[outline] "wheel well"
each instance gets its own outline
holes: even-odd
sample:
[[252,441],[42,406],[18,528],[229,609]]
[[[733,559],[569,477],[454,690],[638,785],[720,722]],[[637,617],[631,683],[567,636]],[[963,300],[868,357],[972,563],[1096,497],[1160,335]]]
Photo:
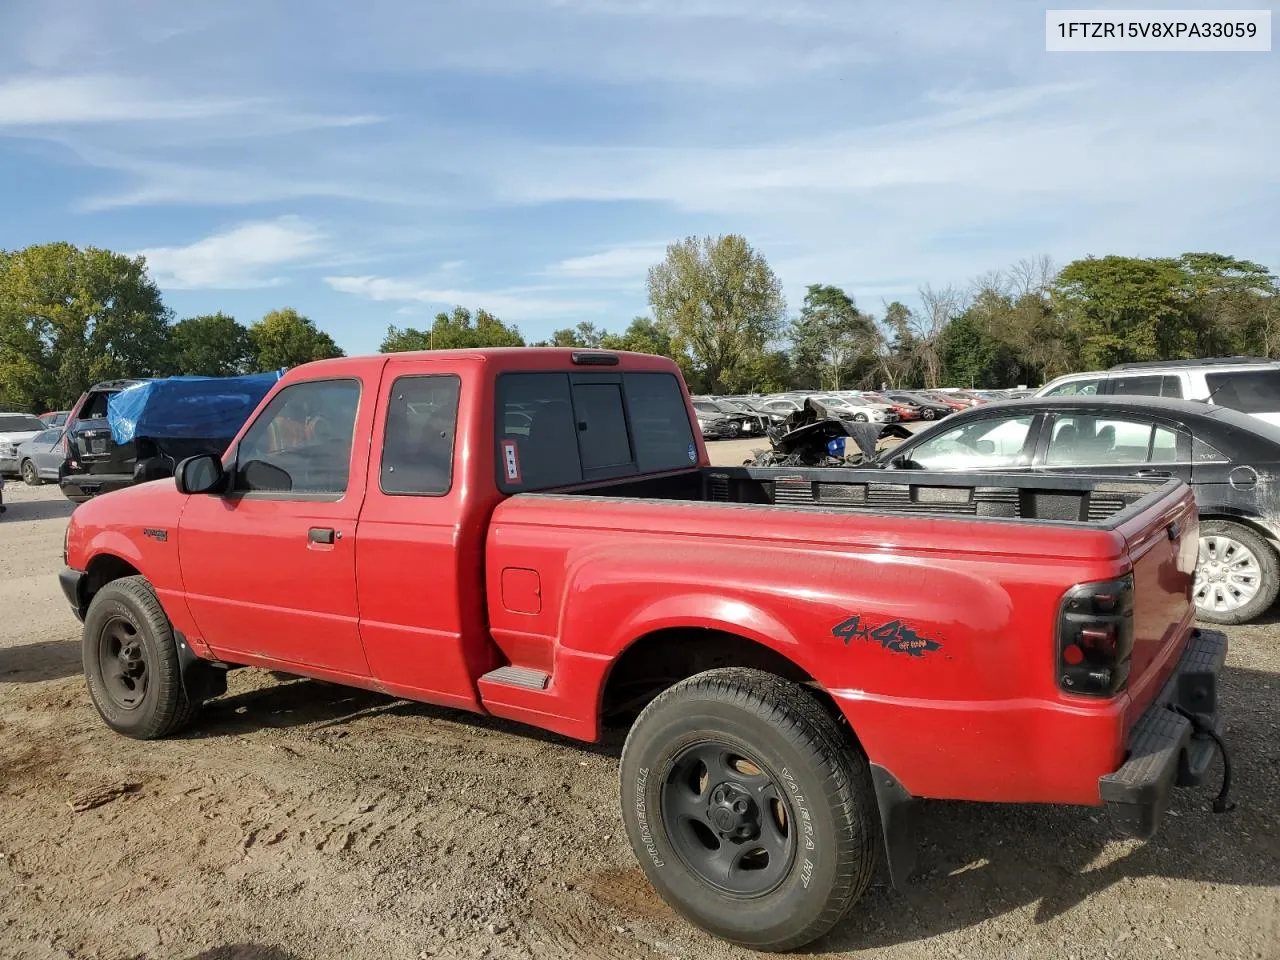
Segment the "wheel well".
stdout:
[[619,657],[611,669],[602,695],[601,718],[606,726],[628,726],[646,705],[669,687],[706,670],[724,667],[746,667],[765,671],[807,686],[847,731],[848,726],[833,699],[807,672],[785,656],[758,642],[729,632],[698,628],[672,628],[653,632],[636,640]]
[[90,562],[86,571],[86,577],[82,587],[81,610],[86,612],[95,594],[110,582],[126,577],[140,575],[139,571],[126,561],[114,555],[103,554],[96,557]]
[[1260,536],[1275,550],[1277,545],[1277,535],[1265,527],[1255,518],[1245,515],[1216,512],[1201,515],[1199,519],[1202,523],[1209,521],[1221,521],[1234,523],[1250,530]]

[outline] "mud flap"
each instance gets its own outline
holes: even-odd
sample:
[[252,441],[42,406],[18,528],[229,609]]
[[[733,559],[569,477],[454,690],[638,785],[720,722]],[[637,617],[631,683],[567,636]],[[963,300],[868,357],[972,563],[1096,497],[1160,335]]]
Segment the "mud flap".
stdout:
[[201,703],[225,694],[227,687],[227,667],[202,659],[195,654],[183,634],[174,630],[182,684],[188,700],[193,703]]
[[898,890],[905,889],[909,878],[916,867],[918,850],[916,828],[917,801],[886,768],[873,763],[870,765],[882,829],[882,836],[891,885]]

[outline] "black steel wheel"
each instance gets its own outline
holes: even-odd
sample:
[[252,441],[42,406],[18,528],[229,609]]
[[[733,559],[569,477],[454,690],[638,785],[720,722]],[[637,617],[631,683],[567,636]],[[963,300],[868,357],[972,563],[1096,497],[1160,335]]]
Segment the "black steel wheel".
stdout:
[[115,707],[121,710],[135,710],[144,702],[149,678],[146,647],[137,627],[124,617],[115,616],[109,619],[101,629],[97,646],[98,664],[105,693]]
[[713,739],[689,745],[675,760],[661,788],[661,810],[674,850],[687,867],[710,885],[732,896],[751,898],[771,892],[784,879],[794,859],[796,848],[795,820],[778,775],[762,763],[724,740]]
[[102,719],[115,731],[137,739],[152,739],[173,733],[192,722],[200,708],[202,701],[189,699],[183,685],[177,643],[173,629],[149,583],[141,576],[118,579],[101,588],[91,601],[83,623],[82,660],[89,694]]
[[22,478],[28,486],[39,486],[42,482],[38,472],[32,460],[28,459],[22,461],[20,469]]
[[629,839],[647,877],[664,900],[693,923],[726,940],[758,950],[777,951],[796,949],[823,935],[844,916],[868,886],[876,859],[878,818],[867,760],[808,689],[770,673],[746,668],[724,668],[703,672],[666,690],[643,711],[628,735],[621,761],[622,812]]

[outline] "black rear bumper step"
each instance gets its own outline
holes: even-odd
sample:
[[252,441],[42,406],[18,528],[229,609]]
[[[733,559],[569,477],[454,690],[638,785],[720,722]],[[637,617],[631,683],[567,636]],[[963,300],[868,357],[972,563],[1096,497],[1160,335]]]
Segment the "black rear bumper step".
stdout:
[[1143,839],[1153,836],[1169,803],[1173,787],[1197,786],[1203,782],[1217,746],[1208,733],[1197,733],[1190,719],[1174,710],[1176,706],[1194,715],[1201,725],[1217,732],[1219,725],[1216,689],[1227,651],[1227,637],[1219,631],[1196,629],[1193,633],[1174,673],[1129,733],[1129,757],[1118,770],[1099,779],[1099,794],[1119,827],[1129,834]]

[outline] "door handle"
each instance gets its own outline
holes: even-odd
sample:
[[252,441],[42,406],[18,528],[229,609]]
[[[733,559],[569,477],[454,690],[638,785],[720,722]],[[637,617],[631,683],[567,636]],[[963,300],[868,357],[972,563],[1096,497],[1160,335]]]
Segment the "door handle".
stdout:
[[1141,469],[1133,472],[1133,475],[1138,477],[1167,478],[1172,476],[1171,472],[1166,470],[1146,469]]
[[309,531],[309,539],[311,543],[326,544],[332,544],[341,536],[332,528],[311,527]]

